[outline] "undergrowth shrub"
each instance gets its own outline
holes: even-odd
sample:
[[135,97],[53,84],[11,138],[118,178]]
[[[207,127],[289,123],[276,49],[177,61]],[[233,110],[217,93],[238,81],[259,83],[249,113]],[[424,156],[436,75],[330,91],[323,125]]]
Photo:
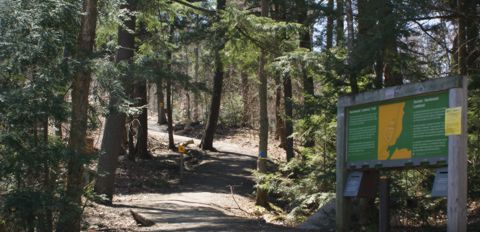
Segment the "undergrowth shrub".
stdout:
[[[4,145],[0,147],[0,183],[4,192],[2,192],[3,198],[0,202],[0,215],[8,231],[52,231],[57,220],[58,214],[63,207],[68,207],[70,212],[81,210],[81,206],[65,198],[65,189],[66,185],[64,168],[69,159],[76,158],[61,140],[51,138],[47,141],[38,142],[27,138],[19,134],[4,133],[0,138],[0,143]],[[80,161],[85,163],[89,160],[82,160]]]
[[303,220],[313,212],[314,212],[333,197],[335,188],[335,164],[331,157],[320,156],[317,149],[304,149],[301,155],[296,157],[286,164],[280,164],[277,171],[273,173],[262,175],[256,174],[260,181],[261,186],[269,191],[273,203],[277,204],[290,214],[288,217],[291,222],[295,223]]
[[228,96],[227,94],[224,101],[220,112],[220,116],[219,120],[221,124],[227,127],[231,127],[236,128],[240,127],[242,125],[243,105],[242,99],[241,96]]

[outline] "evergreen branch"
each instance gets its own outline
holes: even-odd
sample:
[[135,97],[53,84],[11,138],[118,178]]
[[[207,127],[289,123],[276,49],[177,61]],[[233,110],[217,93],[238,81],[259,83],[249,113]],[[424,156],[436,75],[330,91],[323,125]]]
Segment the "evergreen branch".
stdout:
[[413,21],[421,21],[425,20],[440,19],[453,19],[457,17],[453,14],[448,14],[450,15],[443,15],[433,16],[429,16],[414,18],[410,18],[406,20]]
[[239,33],[245,37],[253,43],[262,50],[268,51],[269,49],[265,47],[262,43],[251,36],[241,28],[237,26],[235,26],[235,27]]
[[434,36],[430,34],[426,28],[420,23],[414,20],[413,23],[417,24],[420,29],[429,37],[448,52],[452,52],[447,46],[444,42],[443,44],[442,42],[437,40]]
[[210,14],[215,14],[218,12],[216,11],[210,10],[205,8],[196,6],[188,2],[186,2],[182,0],[172,0],[172,1],[177,3],[188,7],[205,13]]

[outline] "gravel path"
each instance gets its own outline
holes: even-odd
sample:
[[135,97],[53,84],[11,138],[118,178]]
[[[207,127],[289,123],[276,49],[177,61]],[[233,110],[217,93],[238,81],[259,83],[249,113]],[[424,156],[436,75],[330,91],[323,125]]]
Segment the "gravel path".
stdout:
[[[171,192],[163,194],[157,193],[140,193],[125,195],[116,195],[114,199],[115,208],[130,209],[154,222],[155,226],[147,227],[142,227],[137,231],[237,231],[241,232],[252,231],[280,232],[285,231],[301,231],[297,229],[267,223],[262,219],[252,215],[255,208],[253,197],[253,189],[254,183],[250,170],[256,169],[255,149],[241,147],[236,144],[214,143],[214,147],[220,152],[209,152],[199,165],[192,170],[186,172],[180,185]],[[163,128],[159,127],[153,123],[149,124],[149,135],[164,141],[168,137]],[[192,139],[187,137],[175,136],[176,143]],[[194,140],[195,144],[199,144],[200,140]]]

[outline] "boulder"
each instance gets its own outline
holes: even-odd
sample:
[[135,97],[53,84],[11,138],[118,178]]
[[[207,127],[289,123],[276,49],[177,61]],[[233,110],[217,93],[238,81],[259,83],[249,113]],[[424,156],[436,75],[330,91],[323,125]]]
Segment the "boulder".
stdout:
[[326,231],[335,231],[335,223],[336,205],[335,198],[332,198],[320,207],[318,211],[307,219],[307,220],[298,226],[298,228],[311,230]]

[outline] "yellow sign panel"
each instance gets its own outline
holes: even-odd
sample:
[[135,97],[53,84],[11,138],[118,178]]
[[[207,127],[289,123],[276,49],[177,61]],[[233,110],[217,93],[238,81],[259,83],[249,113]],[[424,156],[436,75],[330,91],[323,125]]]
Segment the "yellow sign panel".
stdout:
[[404,130],[404,124],[403,126],[405,107],[405,102],[397,103],[379,106],[378,133],[378,160],[408,159],[412,157],[412,151],[406,147],[399,146],[395,146],[396,144],[400,144],[398,140],[400,139],[401,135]]
[[446,136],[451,135],[460,135],[461,133],[462,108],[460,107],[457,107],[453,108],[447,108],[445,111],[445,134]]
[[178,150],[178,152],[184,154],[185,152],[185,146],[181,145],[179,145]]

